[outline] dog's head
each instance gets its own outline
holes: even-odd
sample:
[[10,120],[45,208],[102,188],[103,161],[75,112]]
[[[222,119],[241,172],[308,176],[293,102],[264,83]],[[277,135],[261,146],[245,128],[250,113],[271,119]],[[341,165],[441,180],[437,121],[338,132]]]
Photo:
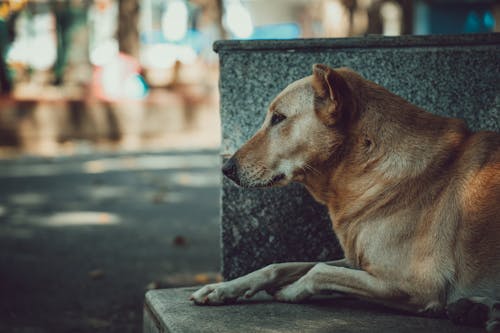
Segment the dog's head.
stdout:
[[302,181],[306,174],[317,172],[316,167],[326,161],[340,149],[345,137],[344,124],[347,117],[345,111],[349,96],[349,89],[340,72],[324,65],[314,64],[312,75],[294,82],[284,89],[271,103],[263,124],[256,134],[237,151],[223,166],[223,173],[238,184],[244,187],[264,187],[276,185],[285,185],[292,181]]

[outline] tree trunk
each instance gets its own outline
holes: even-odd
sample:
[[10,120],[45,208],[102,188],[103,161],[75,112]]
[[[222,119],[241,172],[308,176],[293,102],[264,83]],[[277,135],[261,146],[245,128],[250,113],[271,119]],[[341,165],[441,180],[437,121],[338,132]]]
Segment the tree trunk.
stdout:
[[7,65],[5,61],[6,49],[7,44],[8,46],[8,36],[7,25],[4,20],[0,19],[0,95],[9,93],[12,89],[12,86]]
[[139,0],[119,0],[118,35],[118,40],[120,52],[122,52],[137,58],[139,57],[139,33],[138,29],[139,11]]
[[411,0],[400,0],[399,2],[401,6],[403,14],[402,21],[401,34],[405,35],[414,33],[413,32],[413,1]]

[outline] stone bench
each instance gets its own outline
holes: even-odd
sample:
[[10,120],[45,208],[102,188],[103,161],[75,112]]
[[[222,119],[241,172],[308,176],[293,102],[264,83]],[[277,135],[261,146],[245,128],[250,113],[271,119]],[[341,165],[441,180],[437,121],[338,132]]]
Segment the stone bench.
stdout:
[[144,310],[144,322],[143,333],[192,333],[196,332],[237,333],[252,333],[256,332],[269,333],[274,332],[293,333],[324,333],[331,332],[356,333],[360,332],[373,333],[379,332],[388,333],[425,333],[429,332],[452,333],[478,333],[484,331],[473,328],[456,326],[446,319],[425,318],[410,315],[370,303],[350,299],[326,298],[313,300],[300,304],[280,303],[272,302],[269,296],[262,294],[256,295],[255,299],[245,300],[233,305],[219,306],[197,306],[187,301],[189,296],[196,288],[181,288],[150,291],[146,295]]
[[[425,109],[436,114],[464,118],[473,130],[485,129],[500,131],[500,34],[476,35],[380,37],[275,41],[219,41],[214,48],[219,53],[222,131],[223,138],[221,152],[223,159],[231,155],[260,127],[268,105],[275,95],[293,81],[311,74],[312,63],[322,63],[335,67],[347,66]],[[282,188],[270,189],[243,189],[224,179],[222,186],[221,246],[222,254],[222,272],[225,279],[232,279],[274,262],[297,261],[324,261],[341,257],[342,253],[333,233],[325,208],[316,203],[302,186],[296,184]],[[429,319],[396,316],[383,310],[368,307],[362,303],[346,303],[347,309],[334,302],[327,302],[296,305],[260,302],[214,308],[192,306],[187,300],[187,290],[166,290],[149,292],[146,301],[146,321],[157,323],[151,326],[174,332],[205,331],[258,331],[267,332],[312,331],[368,331],[399,332],[398,328],[408,324],[408,331],[458,332],[459,328],[449,326],[445,320],[425,324]],[[241,330],[231,326],[244,323]],[[419,325],[438,325],[426,329]],[[164,332],[153,329],[147,332]]]

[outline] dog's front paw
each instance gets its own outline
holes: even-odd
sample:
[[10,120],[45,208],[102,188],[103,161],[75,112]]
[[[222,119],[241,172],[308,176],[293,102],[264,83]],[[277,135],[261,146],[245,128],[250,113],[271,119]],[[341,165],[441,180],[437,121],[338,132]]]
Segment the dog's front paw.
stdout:
[[299,280],[284,287],[278,291],[274,294],[274,298],[279,301],[284,302],[300,302],[312,296],[312,294],[307,287],[303,281]]
[[190,300],[194,301],[195,304],[202,305],[219,305],[232,302],[239,296],[235,295],[233,290],[229,287],[227,282],[218,283],[207,285],[201,288],[195,292],[190,296]]
[[239,297],[243,296],[246,298],[252,297],[256,292],[251,288],[247,288],[238,284],[233,281],[225,282],[207,285],[203,287],[195,292],[190,296],[190,300],[194,301],[195,304],[200,305],[219,305],[231,303],[235,302]]

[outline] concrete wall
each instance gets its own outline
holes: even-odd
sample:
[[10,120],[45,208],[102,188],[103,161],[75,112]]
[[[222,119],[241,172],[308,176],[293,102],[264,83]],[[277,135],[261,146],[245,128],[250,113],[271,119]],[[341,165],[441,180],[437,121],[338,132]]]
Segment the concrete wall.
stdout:
[[[226,41],[216,42],[214,49],[219,53],[221,66],[220,88],[223,137],[221,153],[225,156],[232,154],[260,127],[268,105],[275,95],[293,81],[311,74],[312,63],[323,63],[333,67],[348,66],[370,79],[435,114],[464,118],[472,129],[500,130],[500,33],[483,35],[439,36],[376,37],[343,39],[324,39],[281,41]],[[222,265],[224,278],[233,278],[270,263],[297,260],[326,260],[342,256],[332,231],[325,208],[317,204],[301,186],[296,184],[284,188],[261,190],[240,188],[224,179],[222,199]]]

